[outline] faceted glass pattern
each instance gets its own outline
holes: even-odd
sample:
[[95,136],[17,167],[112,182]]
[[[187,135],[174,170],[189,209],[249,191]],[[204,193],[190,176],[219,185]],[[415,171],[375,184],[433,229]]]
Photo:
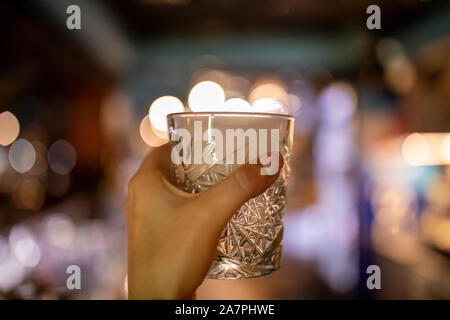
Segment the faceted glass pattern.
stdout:
[[[257,277],[267,274],[279,268],[281,256],[283,228],[283,215],[286,199],[287,178],[289,174],[289,158],[292,135],[287,132],[280,134],[280,152],[285,160],[285,164],[278,178],[273,185],[262,194],[246,202],[230,220],[220,236],[216,256],[206,277],[218,279],[237,279]],[[228,176],[239,165],[221,164],[190,164],[182,163],[178,165],[172,164],[172,172],[175,185],[187,192],[196,193],[204,191]],[[169,117],[169,134],[176,134],[176,127]],[[206,147],[207,152],[215,150]],[[286,126],[287,130],[292,130],[291,126]],[[173,146],[178,141],[172,141]]]

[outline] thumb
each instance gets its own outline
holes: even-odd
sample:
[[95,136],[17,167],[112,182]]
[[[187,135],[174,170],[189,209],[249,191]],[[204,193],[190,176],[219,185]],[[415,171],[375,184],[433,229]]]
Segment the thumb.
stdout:
[[246,164],[241,166],[226,178],[207,190],[198,195],[193,201],[192,205],[202,208],[200,215],[207,219],[209,227],[216,233],[220,233],[233,214],[247,201],[257,196],[262,193],[273,184],[278,177],[281,168],[283,167],[284,161],[281,155],[277,154],[273,154],[268,160],[278,157],[278,167],[275,172],[271,172],[265,169],[271,166],[271,162],[264,165],[260,163],[256,164]]

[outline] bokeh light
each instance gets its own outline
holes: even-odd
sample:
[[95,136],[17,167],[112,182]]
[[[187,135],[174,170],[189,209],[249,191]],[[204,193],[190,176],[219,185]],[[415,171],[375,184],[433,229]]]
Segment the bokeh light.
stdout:
[[347,123],[351,118],[356,108],[357,100],[357,96],[355,91],[349,84],[341,82],[336,82],[323,89],[318,98],[318,102],[321,108],[322,113],[321,116],[324,121],[329,125],[339,125]]
[[74,244],[76,237],[77,232],[76,227],[70,217],[64,214],[57,213],[49,217],[46,223],[45,233],[48,241],[54,246],[66,249],[70,248]]
[[384,77],[386,82],[396,93],[401,94],[405,94],[411,91],[414,86],[416,82],[417,77],[415,68],[411,61],[405,56],[401,55],[393,58],[386,64]]
[[21,264],[26,267],[35,267],[39,263],[41,256],[41,252],[39,247],[32,233],[26,226],[22,225],[15,225],[10,232],[9,239],[10,250]]
[[189,106],[192,110],[197,112],[206,111],[218,111],[222,110],[225,100],[225,93],[223,88],[218,84],[212,81],[204,81],[195,85],[191,90],[189,94],[188,101]]
[[430,147],[428,142],[421,134],[417,133],[412,133],[405,139],[402,145],[402,153],[404,158],[407,163],[413,166],[417,166],[421,165],[425,163],[429,155],[430,151]]
[[277,100],[270,98],[261,98],[263,99],[256,100],[253,104],[253,108],[255,112],[278,113],[283,113],[284,111],[282,105]]
[[241,98],[233,98],[226,101],[225,102],[224,107],[224,111],[243,112],[252,112],[253,110],[251,105],[245,100]]
[[278,101],[282,101],[285,97],[287,93],[284,87],[280,84],[276,83],[270,83],[264,83],[256,86],[251,92],[249,96],[249,102],[253,104],[254,103],[258,100],[261,99],[266,98],[270,98]]
[[445,161],[449,164],[450,164],[450,133],[447,133],[441,144],[441,153]]
[[4,112],[0,113],[0,145],[6,146],[14,142],[17,137],[18,137],[20,129],[20,125],[16,117],[9,111]]
[[171,113],[184,112],[184,106],[182,102],[178,98],[171,96],[163,96],[155,100],[151,105],[149,109],[149,117],[154,133],[161,138],[167,138],[167,130],[168,132],[166,116]]
[[401,43],[396,39],[392,38],[382,38],[378,43],[376,47],[376,56],[381,65],[385,65],[391,60],[395,57],[404,54],[404,50]]
[[23,280],[25,276],[26,272],[26,267],[23,266],[11,252],[7,241],[0,235],[0,291],[7,291],[15,287],[20,284]]
[[287,111],[291,114],[295,114],[301,107],[301,101],[300,97],[294,94],[288,94],[286,97],[287,103],[286,101]]
[[153,130],[150,122],[149,115],[146,115],[142,120],[140,126],[140,135],[144,142],[151,147],[158,147],[168,142],[168,138],[162,138],[156,134]]
[[67,141],[62,139],[54,142],[50,147],[48,153],[48,162],[51,169],[55,172],[62,175],[68,174],[74,167],[76,163],[76,152],[73,146]]
[[34,148],[32,144],[26,139],[20,138],[14,142],[10,148],[9,153],[9,161],[11,165],[16,171],[20,173],[24,173],[30,170],[33,166],[36,160],[36,153]]

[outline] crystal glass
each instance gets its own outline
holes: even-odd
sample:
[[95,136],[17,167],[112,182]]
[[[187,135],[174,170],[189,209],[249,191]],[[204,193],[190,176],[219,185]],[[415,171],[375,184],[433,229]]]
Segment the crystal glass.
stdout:
[[[218,244],[216,255],[207,275],[208,278],[223,279],[239,279],[256,277],[271,273],[279,268],[281,256],[283,231],[283,216],[286,199],[287,178],[290,172],[289,161],[293,139],[293,117],[287,115],[263,113],[217,112],[186,112],[170,114],[167,116],[172,149],[186,138],[184,142],[188,148],[180,153],[184,156],[179,164],[171,163],[172,182],[179,188],[187,192],[196,193],[202,192],[228,176],[233,171],[243,163],[227,163],[225,157],[231,153],[225,151],[221,154],[217,152],[215,135],[219,131],[225,138],[227,129],[255,130],[257,132],[267,132],[267,142],[258,135],[258,148],[266,146],[266,151],[278,151],[283,157],[285,163],[277,180],[262,194],[246,202],[235,214],[230,220],[221,235]],[[246,145],[237,145],[232,149],[233,157],[240,152],[245,152],[245,163],[249,162],[253,156],[249,146],[251,142],[248,138]],[[210,161],[194,162],[193,149],[202,145],[202,154],[209,156]],[[191,136],[181,138],[182,134],[188,132]],[[279,135],[271,135],[273,129],[277,130]]]

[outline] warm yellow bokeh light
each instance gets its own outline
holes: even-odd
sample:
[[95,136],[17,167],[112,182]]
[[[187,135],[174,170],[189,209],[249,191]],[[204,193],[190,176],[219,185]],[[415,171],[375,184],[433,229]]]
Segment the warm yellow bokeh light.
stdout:
[[450,133],[447,133],[441,144],[441,153],[445,161],[449,164],[450,164]]
[[161,138],[165,139],[167,136],[168,127],[167,129],[167,115],[171,113],[184,112],[184,106],[182,102],[178,98],[171,96],[162,96],[154,101],[151,105],[149,111],[149,117],[151,125],[155,134]]
[[257,100],[265,98],[269,98],[274,99],[278,101],[284,101],[282,100],[286,98],[287,93],[283,86],[279,84],[275,83],[265,83],[255,87],[251,92],[249,96],[249,102],[253,104]]
[[224,106],[224,110],[222,111],[233,112],[252,112],[253,110],[251,105],[245,100],[241,98],[234,98],[226,100]]
[[0,145],[5,146],[9,145],[15,141],[19,134],[20,129],[20,125],[16,117],[9,111],[4,112],[0,113]]
[[166,139],[162,138],[155,134],[155,133],[152,129],[148,114],[142,120],[140,126],[140,135],[144,142],[150,146],[153,147],[158,147],[168,142],[168,139]]
[[225,101],[225,93],[222,87],[218,84],[212,81],[203,81],[194,86],[191,90],[189,94],[188,100],[189,106],[192,110],[196,112],[209,111],[219,111],[223,110],[223,106]]
[[427,140],[421,134],[417,133],[411,133],[404,141],[402,147],[402,151],[405,161],[409,164],[413,166],[417,166],[425,164],[429,156],[430,150],[430,146]]
[[253,103],[253,109],[255,112],[278,113],[283,113],[283,108],[281,104],[276,100],[271,98],[263,98],[258,100]]

